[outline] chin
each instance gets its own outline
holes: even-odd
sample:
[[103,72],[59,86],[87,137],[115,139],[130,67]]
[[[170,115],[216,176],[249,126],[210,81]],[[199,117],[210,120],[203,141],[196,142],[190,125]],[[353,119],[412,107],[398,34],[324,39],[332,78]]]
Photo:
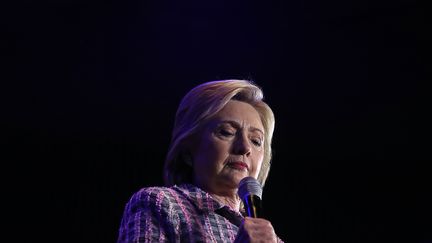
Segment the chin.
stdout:
[[247,174],[249,173],[241,173],[240,175],[240,173],[236,175],[233,179],[233,182],[234,180],[237,187],[238,185],[242,179],[250,175]]
[[229,183],[230,187],[237,188],[239,183],[241,180],[249,175],[248,171],[244,170],[232,170],[225,174],[223,181],[224,180],[228,185]]

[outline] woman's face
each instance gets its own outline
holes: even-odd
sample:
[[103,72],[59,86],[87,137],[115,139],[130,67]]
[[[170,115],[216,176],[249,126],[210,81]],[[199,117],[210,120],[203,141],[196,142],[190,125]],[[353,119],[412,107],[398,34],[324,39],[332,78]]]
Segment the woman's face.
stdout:
[[264,129],[259,114],[254,107],[247,103],[234,100],[230,100],[227,105],[208,122],[196,136],[192,145],[191,153],[192,157],[194,174],[194,181],[196,185],[212,193],[222,194],[228,190],[237,189],[239,181],[248,175],[257,178],[263,161],[264,153]]

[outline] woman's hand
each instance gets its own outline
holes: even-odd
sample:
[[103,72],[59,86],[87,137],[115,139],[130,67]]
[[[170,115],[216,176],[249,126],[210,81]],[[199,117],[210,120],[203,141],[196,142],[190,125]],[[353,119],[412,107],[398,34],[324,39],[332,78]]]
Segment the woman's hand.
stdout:
[[244,221],[240,227],[236,238],[234,243],[247,242],[278,242],[278,239],[275,233],[274,229],[272,225],[268,220],[261,218],[257,218],[245,217]]

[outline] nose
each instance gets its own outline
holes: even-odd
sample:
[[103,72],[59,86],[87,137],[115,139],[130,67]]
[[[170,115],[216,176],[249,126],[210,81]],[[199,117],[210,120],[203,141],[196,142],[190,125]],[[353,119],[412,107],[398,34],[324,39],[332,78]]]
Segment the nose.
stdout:
[[247,136],[243,134],[239,136],[238,136],[233,145],[233,150],[234,154],[240,155],[244,155],[249,156],[251,152],[251,145],[249,140]]

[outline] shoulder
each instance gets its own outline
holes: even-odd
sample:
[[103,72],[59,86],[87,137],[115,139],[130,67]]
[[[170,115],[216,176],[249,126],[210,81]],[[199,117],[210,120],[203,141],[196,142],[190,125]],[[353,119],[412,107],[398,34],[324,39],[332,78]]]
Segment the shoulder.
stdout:
[[181,196],[179,191],[172,187],[145,187],[140,189],[140,190],[133,194],[128,203],[128,206],[133,210],[137,208],[143,208],[141,207],[150,208],[155,206],[158,207],[162,207],[172,203],[176,201]]
[[144,187],[132,195],[129,200],[124,211],[121,223],[119,241],[117,242],[129,242],[134,238],[133,242],[138,242],[138,239],[146,239],[144,242],[160,240],[160,237],[165,237],[168,233],[174,236],[174,223],[178,221],[173,220],[175,213],[174,209],[177,207],[174,200],[171,200],[173,194],[177,193],[173,188],[163,187]]
[[176,190],[172,187],[144,187],[132,195],[131,200],[132,201],[143,201],[151,199],[155,197],[163,197],[172,196],[178,194],[178,191]]

